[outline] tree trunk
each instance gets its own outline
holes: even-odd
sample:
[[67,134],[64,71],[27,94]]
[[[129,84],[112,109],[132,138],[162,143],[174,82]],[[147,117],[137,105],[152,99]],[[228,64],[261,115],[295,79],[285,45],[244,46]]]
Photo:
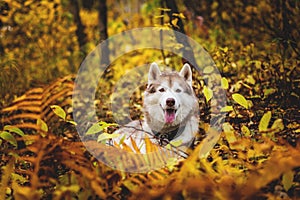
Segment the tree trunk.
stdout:
[[[174,35],[175,33],[176,40],[184,46],[182,52],[183,50],[183,63],[189,63],[189,64],[197,69],[199,69],[199,68],[195,60],[194,54],[192,49],[187,39],[189,39],[187,37],[183,37],[178,34],[178,32],[180,32],[185,35],[184,26],[182,21],[180,17],[179,16],[175,16],[172,14],[179,14],[178,8],[176,4],[175,0],[165,0],[165,3],[166,7],[170,9],[170,12],[166,12],[168,13],[170,23],[173,29],[174,31],[175,29]],[[175,19],[179,19],[177,20],[177,24],[173,24],[173,20]]]
[[[79,42],[80,49],[84,51],[84,45],[86,44],[87,40],[87,36],[85,32],[84,31],[85,28],[83,24],[82,23],[80,16],[80,9],[78,0],[71,0],[70,2],[71,12],[73,15],[76,26],[77,26],[76,33],[78,44]],[[84,53],[86,53],[85,51]]]
[[106,0],[99,0],[98,3],[98,20],[100,35],[100,42],[106,41],[101,45],[101,51],[100,56],[101,54],[101,59],[100,63],[101,65],[104,64],[106,65],[110,63],[109,56],[109,46],[107,38],[108,38],[107,27],[107,9]]

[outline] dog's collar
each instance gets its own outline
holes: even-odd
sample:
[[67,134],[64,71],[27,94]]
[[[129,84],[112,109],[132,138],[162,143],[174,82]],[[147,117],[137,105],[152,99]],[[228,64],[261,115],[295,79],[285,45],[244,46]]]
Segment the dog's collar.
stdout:
[[164,133],[159,132],[152,130],[153,133],[155,137],[158,141],[161,146],[163,146],[167,144],[172,140],[176,138],[183,133],[184,130],[186,126],[184,125],[185,126],[180,126],[177,128],[171,131]]

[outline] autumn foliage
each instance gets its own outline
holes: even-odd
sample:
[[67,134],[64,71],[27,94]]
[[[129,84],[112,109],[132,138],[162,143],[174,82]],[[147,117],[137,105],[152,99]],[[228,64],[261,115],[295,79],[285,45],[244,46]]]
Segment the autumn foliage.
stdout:
[[[238,1],[175,1],[180,12],[169,14],[173,10],[163,1],[129,1],[87,1],[53,0],[49,1],[13,0],[0,0],[0,121],[0,199],[168,199],[300,199],[300,152],[299,148],[300,120],[299,110],[300,86],[300,51],[299,2],[294,0]],[[169,160],[164,168],[143,173],[131,173],[106,166],[89,152],[79,138],[76,128],[77,124],[73,119],[72,96],[76,74],[85,56],[94,49],[102,39],[103,28],[99,22],[99,7],[107,5],[107,32],[109,36],[134,28],[151,26],[163,29],[180,29],[180,20],[186,34],[204,47],[212,57],[221,75],[221,88],[226,91],[227,101],[221,111],[226,114],[218,140],[210,152],[203,154],[204,144],[215,132],[211,130],[209,121],[212,116],[214,103],[211,90],[205,84],[206,77],[211,75],[211,66],[203,67],[201,76],[195,69],[193,86],[199,101],[201,122],[194,146],[190,149],[188,158],[179,160]],[[111,101],[115,101],[122,105],[119,112],[129,109],[131,119],[141,119],[144,84],[135,89],[129,102],[123,101],[113,94],[114,88],[123,75],[135,67],[158,60],[175,69],[183,65],[181,57],[170,52],[151,49],[143,49],[128,53],[112,61],[99,83],[94,102],[98,124],[86,124],[87,136],[91,138],[89,142],[95,153],[108,160],[118,154],[122,150],[104,145],[105,141],[118,126],[115,122],[110,106]],[[125,162],[143,166],[145,161],[136,160],[132,157]],[[123,82],[124,86],[139,76],[136,74]],[[129,88],[124,87],[123,93],[129,93]],[[99,137],[99,129],[106,134]],[[121,119],[127,121],[128,115]],[[116,53],[111,51],[110,58]],[[79,26],[83,32],[78,32]],[[148,149],[156,148],[150,145]]]

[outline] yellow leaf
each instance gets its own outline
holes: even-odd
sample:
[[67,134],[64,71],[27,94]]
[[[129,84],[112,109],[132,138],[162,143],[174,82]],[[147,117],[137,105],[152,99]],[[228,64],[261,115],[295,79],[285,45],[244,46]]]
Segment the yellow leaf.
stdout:
[[203,73],[205,74],[209,74],[213,72],[214,71],[214,67],[212,66],[208,66],[204,68]]
[[167,162],[166,167],[168,168],[169,172],[172,172],[173,171],[175,167],[178,162],[178,159],[172,157],[168,159]]
[[178,147],[183,143],[182,140],[178,140],[176,141],[172,141],[164,147],[167,149],[172,150],[172,147]]
[[163,15],[156,15],[158,16],[154,16],[154,18],[163,18],[165,16]]
[[207,102],[213,97],[213,93],[211,89],[210,89],[206,86],[204,86],[203,89],[203,93],[205,97]]
[[130,138],[133,148],[136,152],[136,153],[140,153],[140,150],[137,145],[134,139],[133,140],[131,136]]
[[257,60],[256,62],[255,60],[255,67],[258,69],[260,69],[262,64],[262,62]]
[[116,138],[120,136],[120,134],[116,133],[111,134],[107,133],[103,133],[99,135],[97,139],[97,142],[102,142],[100,141],[111,139]]
[[248,109],[248,103],[244,96],[240,94],[236,93],[231,95],[233,96],[232,97],[235,102],[247,109]]
[[237,141],[236,136],[235,136],[233,127],[228,123],[224,123],[223,126],[222,125],[225,135],[226,138],[229,143],[232,143]]
[[66,113],[65,112],[60,106],[56,105],[51,105],[50,107],[55,114],[64,120],[66,119]]
[[248,149],[247,154],[248,159],[252,158],[257,156],[257,152],[256,151],[252,149]]
[[222,19],[226,21],[230,21],[230,17],[224,10],[221,14]]
[[185,19],[185,17],[183,13],[179,13],[179,17],[182,19]]
[[75,121],[71,120],[67,120],[65,121],[73,125],[77,126],[77,123]]
[[[89,128],[85,134],[88,135],[90,135],[98,133],[103,131],[103,127],[98,123],[93,124],[90,128],[89,126]],[[103,137],[102,135],[101,137]]]
[[12,133],[15,133],[21,136],[24,136],[25,135],[23,131],[17,127],[10,125],[5,125],[3,130],[8,131]]
[[44,120],[40,119],[37,119],[37,124],[41,129],[43,131],[47,132],[48,131],[48,127]]
[[[126,138],[126,135],[125,135],[120,139],[119,144],[116,145],[122,145],[124,142]],[[115,142],[114,141],[114,143],[115,143]]]
[[253,106],[253,102],[251,100],[247,100],[248,104],[248,108],[254,107]]
[[294,172],[291,170],[283,174],[282,179],[282,183],[285,190],[286,191],[288,191],[291,187],[293,183],[294,176]]
[[223,88],[223,89],[227,90],[229,87],[228,80],[224,77],[223,76],[221,80],[221,84]]
[[248,137],[251,136],[251,133],[249,129],[248,130],[248,126],[247,128],[244,124],[241,128],[241,130],[244,136]]
[[10,133],[6,131],[2,131],[1,133],[0,131],[0,138],[4,140],[5,140],[14,146],[17,147],[18,143],[17,145],[17,141],[14,136],[15,135],[13,135]]
[[167,8],[158,8],[158,10],[166,11],[167,12],[172,10],[168,8]]
[[173,13],[172,15],[176,17],[178,17],[182,19],[185,19],[185,17],[183,13]]
[[24,3],[25,8],[26,7],[33,3],[33,1],[31,0],[26,1]]
[[231,106],[226,106],[220,109],[222,110],[219,111],[223,112],[226,112],[233,111],[233,107]]
[[276,119],[273,124],[271,128],[273,130],[276,132],[282,131],[284,129],[284,125],[282,119]]
[[229,49],[228,47],[225,47],[222,49],[224,53],[227,53]]
[[122,149],[126,151],[134,153],[133,152],[133,151],[124,141],[122,144]]
[[154,152],[157,150],[157,149],[155,145],[156,144],[154,144],[150,141],[149,137],[146,136],[144,140],[145,142],[146,151],[147,153]]
[[259,123],[259,132],[266,131],[268,128],[269,122],[271,118],[271,111],[268,111],[268,112],[264,114]]
[[256,82],[252,75],[248,75],[246,79],[244,80],[247,82],[253,85],[255,85]]
[[179,140],[175,141],[171,141],[170,143],[171,145],[176,147],[180,146],[183,142],[182,140]]
[[213,18],[217,16],[219,14],[215,11],[212,12],[210,17]]
[[[39,129],[45,132],[48,132],[48,126],[45,122],[45,121],[41,119],[37,119],[37,125],[41,128]],[[44,137],[45,135],[46,137],[46,135],[42,133],[41,135]]]
[[180,27],[177,25],[178,21],[178,18],[176,18],[172,20],[171,24],[178,28]]

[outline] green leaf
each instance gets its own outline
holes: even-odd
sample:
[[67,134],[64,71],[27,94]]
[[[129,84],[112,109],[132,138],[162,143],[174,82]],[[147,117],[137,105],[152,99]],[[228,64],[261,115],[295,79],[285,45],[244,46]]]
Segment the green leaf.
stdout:
[[249,105],[248,107],[248,103],[244,96],[240,94],[236,93],[231,95],[233,96],[232,97],[235,102],[247,109],[248,109]]
[[25,135],[23,131],[17,127],[9,125],[5,125],[7,126],[4,126],[4,130],[7,131],[15,133],[21,136],[24,136]]
[[210,89],[206,86],[204,86],[203,89],[203,93],[205,97],[207,102],[209,102],[209,100],[213,97],[213,93],[211,89]]
[[290,171],[287,172],[283,174],[282,179],[282,183],[285,190],[286,191],[288,191],[291,187],[293,183],[294,176],[294,172],[290,170]]
[[224,77],[222,77],[221,82],[222,88],[226,90],[229,88],[228,80]]
[[116,133],[111,134],[107,133],[103,133],[99,135],[97,141],[98,142],[100,142],[104,140],[111,139],[115,138],[120,136],[120,134]]
[[226,112],[233,111],[233,107],[231,106],[226,106],[220,109],[222,110],[219,111],[223,112]]
[[6,131],[2,131],[0,134],[0,138],[1,138],[6,141],[13,145],[13,146],[17,147],[17,142],[14,136],[10,133]]
[[60,106],[56,105],[51,105],[50,107],[56,115],[63,119],[64,121],[66,118],[66,113],[65,112]]
[[86,133],[86,135],[90,135],[98,133],[102,131],[103,131],[103,127],[98,123],[93,124],[91,127],[90,127]]
[[40,128],[42,131],[47,132],[48,132],[48,125],[45,123],[46,122],[41,119],[37,119],[37,124]]
[[259,132],[266,131],[268,128],[272,113],[271,115],[271,111],[268,111],[268,112],[264,114],[259,123]]

